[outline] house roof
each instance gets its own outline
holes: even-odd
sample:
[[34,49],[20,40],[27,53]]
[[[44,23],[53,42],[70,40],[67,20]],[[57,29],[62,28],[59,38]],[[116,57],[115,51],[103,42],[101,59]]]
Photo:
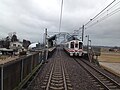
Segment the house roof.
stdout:
[[56,35],[53,36],[49,38],[48,37],[48,41],[51,41],[56,39]]
[[33,48],[37,46],[35,45],[39,43],[34,43],[30,44],[28,48]]

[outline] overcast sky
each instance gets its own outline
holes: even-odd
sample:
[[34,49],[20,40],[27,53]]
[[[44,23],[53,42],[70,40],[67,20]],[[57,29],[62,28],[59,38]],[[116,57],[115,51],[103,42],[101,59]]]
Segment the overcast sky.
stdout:
[[[61,4],[61,0],[0,0],[0,38],[4,38],[5,37],[11,32],[16,32],[18,37],[20,40],[25,39],[35,42],[41,42],[43,39],[44,28],[48,28],[49,33],[50,32],[58,32],[59,25],[60,9]],[[91,19],[104,8],[110,3],[114,0],[64,0],[63,9],[62,23],[61,27],[61,31],[68,32],[72,32],[75,30],[79,29],[82,25],[86,23]],[[95,45],[117,46],[120,46],[120,12],[119,12],[106,19],[89,28],[88,29],[86,25],[85,34],[86,35],[90,34],[90,39],[92,40],[92,44]],[[113,10],[120,6],[120,4],[119,4],[113,8]],[[86,38],[85,37],[84,41],[86,45]],[[120,0],[116,0],[117,3]],[[109,9],[107,13],[109,13],[110,10]]]

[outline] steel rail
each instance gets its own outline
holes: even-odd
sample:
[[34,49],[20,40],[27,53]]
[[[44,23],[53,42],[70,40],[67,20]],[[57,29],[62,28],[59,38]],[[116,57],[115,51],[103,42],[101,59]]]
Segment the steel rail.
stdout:
[[96,79],[99,83],[100,84],[107,90],[110,90],[104,83],[100,81],[98,77],[97,77],[86,68],[84,68],[86,67],[79,62],[79,61],[74,58],[75,61],[82,67],[92,76]]
[[64,87],[65,89],[63,90],[67,90],[67,86],[66,82],[65,75],[63,67],[62,66],[63,77],[64,83]]
[[[64,69],[65,69],[63,64],[65,63],[61,64],[63,76],[64,84],[64,90],[67,90],[67,86],[65,77],[65,73]],[[60,59],[62,62],[62,57],[61,59],[62,56],[60,52]]]
[[49,90],[51,80],[53,72],[55,66],[54,62],[55,63],[55,59],[53,64],[52,67],[52,68],[50,72],[49,78],[48,81],[46,88],[46,90]]
[[49,90],[50,82],[52,77],[54,66],[53,64],[50,74],[47,85],[46,90]]
[[94,67],[87,63],[83,60],[81,61],[83,62],[90,67],[95,70],[95,71],[103,76],[109,80],[118,87],[120,88],[120,84],[118,83],[114,80],[105,74]]
[[[63,85],[64,89],[64,90],[68,90],[67,87],[67,85],[65,75],[63,63],[61,62],[62,58],[61,57],[62,57],[59,49],[56,51],[58,52],[60,56],[60,64],[61,72],[63,80],[64,85],[63,83],[64,87]],[[51,69],[49,77],[46,88],[45,90],[49,90],[52,78],[53,73],[54,75],[55,63],[56,61],[54,59],[54,62],[52,66],[52,69]]]

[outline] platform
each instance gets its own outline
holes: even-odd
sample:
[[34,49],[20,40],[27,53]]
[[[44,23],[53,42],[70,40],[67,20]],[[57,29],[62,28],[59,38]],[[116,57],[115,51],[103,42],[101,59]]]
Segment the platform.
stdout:
[[100,66],[101,66],[105,69],[116,75],[120,77],[120,63],[116,63],[104,62],[99,62]]

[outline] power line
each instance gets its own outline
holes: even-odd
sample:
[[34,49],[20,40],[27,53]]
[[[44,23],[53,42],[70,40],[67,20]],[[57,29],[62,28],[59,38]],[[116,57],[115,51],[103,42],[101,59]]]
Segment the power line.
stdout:
[[116,7],[115,6],[119,4],[120,2],[119,0],[117,3],[116,3],[105,11],[104,12],[103,11],[101,15],[97,17],[93,20],[92,21],[92,22],[96,20],[102,16],[103,15],[107,13],[112,9]]
[[94,23],[87,27],[86,28],[86,29],[91,27],[97,24],[98,23],[99,23],[110,17],[115,14],[119,12],[120,12],[120,10],[117,11],[113,13],[110,13],[110,14],[103,17],[99,20],[98,20]]
[[99,23],[104,20],[110,17],[119,12],[120,12],[120,7],[118,8],[104,16],[92,24],[90,26],[86,27],[86,29],[91,27],[98,23]]
[[93,20],[97,17],[110,6],[117,0],[114,0],[101,11],[91,19],[90,18],[90,22],[89,20],[85,25],[86,26],[87,25]]
[[118,4],[120,3],[120,1],[119,1],[107,10],[108,11],[113,8]]
[[62,0],[61,4],[61,8],[60,17],[59,29],[59,34],[60,32],[62,20],[62,16],[63,6],[63,0]]

